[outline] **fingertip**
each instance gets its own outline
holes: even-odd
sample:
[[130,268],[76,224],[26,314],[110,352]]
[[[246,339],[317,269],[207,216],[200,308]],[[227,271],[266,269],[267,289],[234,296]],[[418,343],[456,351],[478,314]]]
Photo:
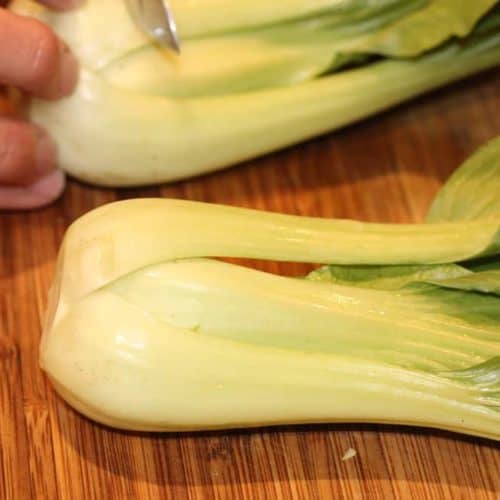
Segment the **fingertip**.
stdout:
[[54,170],[57,160],[57,146],[50,136],[41,128],[32,124],[18,120],[0,119],[0,185],[23,186],[31,185]]
[[63,193],[66,183],[64,172],[57,170],[43,177],[31,185],[26,187],[0,187],[0,209],[15,210],[28,210],[45,207],[58,199]]
[[20,88],[32,95],[45,99],[55,99],[69,95],[75,88],[79,74],[79,63],[68,47],[61,41],[50,27],[35,19],[21,17],[0,8],[0,83]]

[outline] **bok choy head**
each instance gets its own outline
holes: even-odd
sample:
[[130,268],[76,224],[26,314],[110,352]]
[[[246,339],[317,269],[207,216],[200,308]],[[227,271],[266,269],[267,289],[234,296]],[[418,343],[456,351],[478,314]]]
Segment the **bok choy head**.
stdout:
[[[107,205],[82,217],[69,228],[62,246],[41,348],[41,363],[60,394],[75,408],[91,418],[114,427],[157,431],[207,429],[312,422],[383,422],[433,427],[500,440],[500,139],[488,144],[457,170],[437,196],[425,224],[394,225],[291,216],[207,204],[163,199],[133,200]],[[327,264],[303,279],[277,276],[217,260],[213,257],[244,257]]]
[[57,102],[33,102],[32,118],[49,130],[58,141],[62,166],[74,176],[93,183],[114,186],[149,184],[180,179],[228,166],[352,123],[426,91],[500,63],[500,11],[495,0],[377,0],[295,0],[286,2],[213,0],[171,2],[183,43],[181,56],[153,44],[135,27],[122,0],[88,0],[80,10],[57,14],[29,0],[15,0],[11,9],[44,20],[72,47],[82,63],[81,83],[73,97]]

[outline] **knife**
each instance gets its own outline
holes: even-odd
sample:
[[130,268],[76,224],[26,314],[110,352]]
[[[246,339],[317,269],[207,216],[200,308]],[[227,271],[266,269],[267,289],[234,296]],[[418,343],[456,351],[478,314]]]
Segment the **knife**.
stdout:
[[166,48],[173,50],[179,54],[180,52],[180,41],[172,11],[169,6],[167,0],[126,0],[129,11],[137,26],[149,36]]

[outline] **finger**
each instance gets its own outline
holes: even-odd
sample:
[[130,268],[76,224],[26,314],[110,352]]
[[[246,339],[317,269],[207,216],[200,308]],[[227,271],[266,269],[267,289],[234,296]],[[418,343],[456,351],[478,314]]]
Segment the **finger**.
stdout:
[[63,10],[67,10],[79,7],[85,3],[85,0],[39,0],[39,2],[52,8]]
[[27,92],[41,98],[53,99],[70,94],[75,87],[78,77],[78,63],[65,44],[59,40],[49,27],[36,20],[17,15],[4,9],[0,9],[0,84],[15,86],[21,88]]
[[27,186],[54,170],[55,166],[57,153],[55,144],[43,130],[33,124],[9,119],[0,119],[0,185],[10,185]]
[[26,187],[0,187],[0,210],[5,209],[18,210],[39,208],[47,205],[55,201],[61,195],[64,190],[65,184],[65,175],[60,171],[54,171],[31,185]]

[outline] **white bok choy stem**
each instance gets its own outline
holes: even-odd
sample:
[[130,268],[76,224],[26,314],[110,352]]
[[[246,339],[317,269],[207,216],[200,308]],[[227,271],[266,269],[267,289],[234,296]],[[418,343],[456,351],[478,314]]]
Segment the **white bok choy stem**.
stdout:
[[147,96],[115,88],[91,72],[83,71],[79,87],[74,95],[57,103],[35,102],[32,111],[33,119],[59,139],[61,157],[65,168],[74,175],[88,182],[111,186],[139,185],[171,181],[207,172],[242,161],[348,124],[431,89],[489,67],[500,58],[500,33],[468,47],[452,45],[414,61],[389,61],[285,88],[199,99],[171,99],[160,96]]

